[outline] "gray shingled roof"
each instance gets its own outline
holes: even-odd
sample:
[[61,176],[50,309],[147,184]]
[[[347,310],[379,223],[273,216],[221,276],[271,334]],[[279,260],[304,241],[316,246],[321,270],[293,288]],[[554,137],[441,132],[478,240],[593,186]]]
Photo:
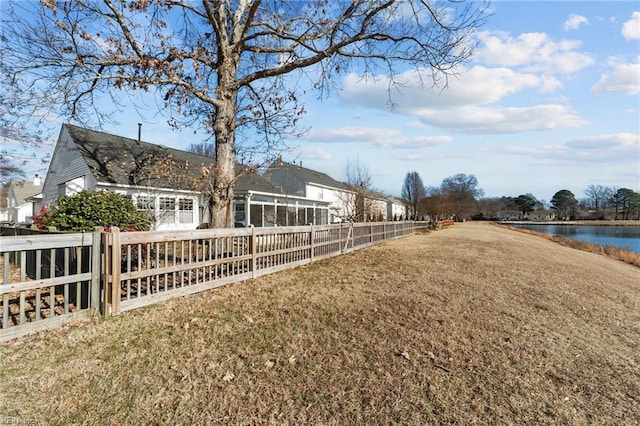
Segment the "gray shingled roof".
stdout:
[[[84,159],[98,182],[116,184],[194,190],[193,182],[202,176],[202,167],[214,165],[215,160],[208,157],[138,140],[83,128],[65,123],[66,128]],[[235,169],[239,177],[234,189],[238,191],[250,190],[271,193],[281,193],[269,181],[255,173],[243,174],[245,167],[238,164]]]
[[269,169],[274,169],[276,168],[284,170],[296,176],[307,183],[313,183],[334,188],[343,189],[348,189],[347,185],[334,179],[327,174],[303,167],[299,165],[288,163],[281,160],[277,160],[269,166]]
[[42,185],[34,185],[34,183],[29,181],[12,181],[10,184],[16,196],[16,200],[19,206],[26,203],[28,198],[36,195],[42,193]]

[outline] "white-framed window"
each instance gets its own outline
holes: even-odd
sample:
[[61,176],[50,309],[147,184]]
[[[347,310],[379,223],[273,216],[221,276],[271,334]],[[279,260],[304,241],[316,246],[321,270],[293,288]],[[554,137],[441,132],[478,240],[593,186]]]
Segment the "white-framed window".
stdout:
[[138,210],[151,211],[155,210],[155,201],[153,197],[142,195],[144,196],[137,196],[136,199],[136,207]]
[[174,224],[176,221],[176,199],[171,197],[159,197],[159,206],[160,222],[163,224]]
[[146,212],[148,218],[155,224],[156,219],[155,214],[155,198],[145,195],[139,195],[135,197],[135,203],[137,210]]
[[179,214],[179,223],[194,223],[194,200],[187,198],[181,198],[178,200]]

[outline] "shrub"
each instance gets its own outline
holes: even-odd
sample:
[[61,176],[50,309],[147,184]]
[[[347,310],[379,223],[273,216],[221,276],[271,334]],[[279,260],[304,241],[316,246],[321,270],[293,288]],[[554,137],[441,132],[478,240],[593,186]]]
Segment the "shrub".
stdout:
[[149,230],[150,224],[145,212],[137,210],[131,199],[123,195],[104,191],[97,192],[84,190],[74,195],[60,197],[55,207],[49,211],[43,209],[40,215],[34,218],[34,222],[37,227],[53,227],[61,231],[93,231],[96,226],[105,227],[116,226],[124,230],[131,231]]

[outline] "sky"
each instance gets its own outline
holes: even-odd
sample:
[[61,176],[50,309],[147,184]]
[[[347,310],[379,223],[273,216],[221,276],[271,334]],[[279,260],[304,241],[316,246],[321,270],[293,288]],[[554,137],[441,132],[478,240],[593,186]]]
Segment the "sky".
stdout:
[[[640,4],[636,1],[497,1],[493,3],[493,14],[476,35],[479,45],[472,59],[457,76],[451,77],[446,88],[419,87],[411,70],[399,76],[405,87],[393,95],[394,107],[389,108],[386,76],[364,81],[354,74],[342,74],[342,90],[320,102],[312,92],[303,96],[307,112],[301,124],[310,129],[303,137],[287,142],[293,149],[282,156],[285,161],[294,161],[343,181],[348,161],[368,168],[374,188],[398,197],[407,172],[417,171],[426,186],[438,187],[443,179],[461,173],[475,176],[486,197],[515,196],[528,193],[548,202],[558,190],[567,189],[582,199],[589,184],[640,190]],[[200,141],[189,131],[171,131],[162,118],[146,116],[144,120],[131,113],[121,115],[118,125],[108,125],[103,130],[124,136],[137,137],[137,123],[142,121],[142,140],[181,149]],[[27,172],[46,174],[46,166],[40,161],[52,147],[47,147],[28,161]]]

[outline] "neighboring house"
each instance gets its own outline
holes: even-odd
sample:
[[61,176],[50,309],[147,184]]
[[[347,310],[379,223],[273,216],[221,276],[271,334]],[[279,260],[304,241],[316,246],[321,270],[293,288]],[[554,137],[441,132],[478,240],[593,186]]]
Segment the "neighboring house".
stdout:
[[326,174],[294,164],[284,162],[281,158],[277,158],[268,168],[265,173],[265,177],[283,193],[288,196],[301,197],[312,200],[329,203],[328,223],[337,223],[349,220],[355,213],[355,193],[349,189],[347,185],[332,178]]
[[370,222],[371,221],[382,221],[391,220],[393,219],[388,217],[388,200],[387,196],[378,192],[369,190],[365,190],[363,193],[364,198],[363,203],[364,221]]
[[35,175],[33,182],[23,181],[12,181],[9,186],[7,194],[7,203],[8,221],[15,224],[31,224],[34,215],[38,213],[41,205],[40,200],[43,187],[39,176]]
[[8,201],[7,197],[10,184],[11,183],[7,182],[0,187],[0,224],[6,224],[10,222],[9,220]]
[[[82,190],[105,190],[129,196],[138,208],[147,212],[152,220],[154,229],[164,230],[192,229],[208,221],[207,200],[203,191],[209,182],[203,170],[212,170],[215,160],[196,154],[182,151],[155,144],[65,124],[62,128],[54,151],[43,190],[42,205],[52,207],[60,196],[74,194]],[[322,217],[327,215],[328,203],[310,201],[300,197],[291,198],[281,194],[269,181],[254,173],[249,173],[242,165],[237,165],[238,176],[234,190],[233,210],[236,226],[269,226],[287,223],[288,214],[293,210],[297,215],[302,208],[306,222],[308,217],[313,218],[313,223],[322,224]]]
[[539,221],[549,221],[555,219],[555,214],[553,211],[545,209],[531,211],[523,216],[522,212],[515,210],[504,210],[496,212],[494,218],[488,218],[491,219],[495,219],[505,221],[516,221],[520,220]]
[[555,220],[556,216],[555,212],[551,210],[545,209],[535,210],[527,214],[527,219],[534,221],[548,221]]
[[389,220],[397,221],[406,219],[406,206],[404,201],[398,198],[391,196],[387,196],[387,213],[386,217],[388,221]]

